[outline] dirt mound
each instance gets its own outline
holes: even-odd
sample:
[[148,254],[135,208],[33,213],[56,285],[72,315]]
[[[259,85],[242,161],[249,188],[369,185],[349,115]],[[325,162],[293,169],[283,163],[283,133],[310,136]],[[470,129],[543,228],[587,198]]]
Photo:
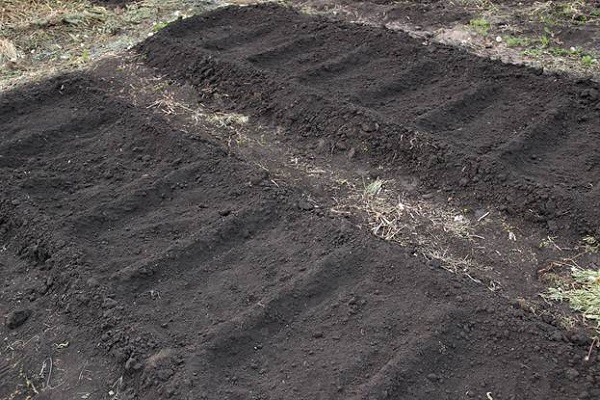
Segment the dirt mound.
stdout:
[[[110,83],[91,76],[66,76],[0,98],[1,128],[2,197],[0,204],[1,238],[6,250],[0,253],[5,278],[1,301],[3,311],[26,305],[31,317],[17,330],[3,330],[16,344],[37,335],[37,349],[26,345],[8,364],[23,363],[22,371],[39,371],[41,359],[53,360],[54,374],[28,375],[38,388],[62,386],[42,393],[51,398],[64,398],[112,387],[123,398],[374,398],[484,398],[489,391],[495,398],[576,399],[582,391],[597,397],[598,363],[581,363],[590,342],[577,336],[568,339],[556,328],[492,295],[483,287],[421,263],[406,250],[366,236],[351,225],[304,204],[302,191],[275,186],[265,174],[200,136],[185,135],[149,113],[112,98],[103,89]],[[15,370],[2,395],[10,394],[19,380]],[[3,351],[4,359],[16,354]]]
[[597,207],[600,148],[600,92],[595,82],[573,81],[565,77],[542,75],[540,71],[479,58],[457,49],[431,44],[426,45],[401,33],[307,17],[286,9],[269,6],[221,10],[208,16],[193,18],[174,25],[141,45],[138,50],[145,55],[147,62],[172,78],[192,83],[205,93],[207,102],[215,90],[227,93],[229,101],[220,103],[303,133],[306,149],[317,150],[320,140],[326,140],[332,149],[375,160],[384,165],[406,168],[465,203],[487,201],[510,213],[544,223],[552,231],[597,232],[599,216]]
[[[591,342],[584,335],[562,332],[550,318],[532,314],[465,277],[450,274],[395,245],[381,241],[310,202],[321,194],[278,183],[251,161],[233,156],[209,134],[216,126],[200,128],[190,134],[151,110],[115,96],[131,87],[123,69],[107,64],[89,73],[63,76],[0,96],[0,249],[3,285],[0,295],[0,313],[8,317],[0,329],[6,344],[0,348],[0,398],[20,398],[38,394],[37,398],[202,399],[388,399],[550,399],[582,399],[599,397],[600,369],[596,351],[585,361]],[[398,122],[382,120],[379,113],[325,98],[321,92],[286,85],[245,63],[228,63],[207,56],[200,64],[188,35],[195,37],[199,21],[206,26],[205,39],[222,50],[232,39],[227,30],[244,28],[236,18],[246,17],[250,26],[235,37],[236,44],[270,32],[276,22],[301,20],[309,30],[315,22],[269,6],[261,9],[227,10],[181,24],[187,29],[174,28],[145,47],[157,46],[169,36],[189,58],[178,59],[199,85],[225,74],[229,79],[219,79],[234,88],[233,79],[245,78],[231,92],[234,100],[246,99],[249,109],[302,128],[307,146],[325,132],[320,126],[339,107],[338,121],[349,116],[348,129],[360,120],[362,133],[389,132]],[[271,54],[256,57],[279,73],[294,69]],[[365,142],[374,156],[383,157],[391,137],[382,135],[383,140]],[[341,143],[353,145],[361,133],[349,130]],[[275,107],[289,88],[287,110]],[[332,34],[343,27],[352,38],[357,28],[332,25]],[[207,33],[224,29],[225,42]],[[315,104],[293,104],[311,94]],[[311,35],[303,40],[307,49],[314,43]],[[264,26],[251,24],[262,13]],[[269,96],[265,84],[278,84]],[[323,114],[314,114],[316,105],[324,105]],[[365,32],[366,43],[378,33]]]

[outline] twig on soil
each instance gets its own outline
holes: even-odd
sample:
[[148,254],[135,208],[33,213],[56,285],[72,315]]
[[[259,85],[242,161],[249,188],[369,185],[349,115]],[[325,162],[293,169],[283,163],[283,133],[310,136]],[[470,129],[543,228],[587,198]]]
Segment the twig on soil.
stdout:
[[481,280],[476,279],[472,277],[469,273],[465,272],[465,274],[469,279],[478,284],[481,284],[482,283]]
[[477,222],[480,222],[490,214],[490,212],[488,211],[477,219]]
[[78,379],[78,384],[81,381],[85,370],[88,364],[88,360],[86,360],[83,367],[80,372]]
[[590,360],[593,349],[595,345],[600,345],[598,338],[594,338],[590,346],[588,353],[584,359],[585,362],[587,362]]
[[53,370],[53,361],[51,356],[49,359],[50,361],[50,365],[48,375],[46,382],[46,388],[50,388],[51,390],[50,382]]

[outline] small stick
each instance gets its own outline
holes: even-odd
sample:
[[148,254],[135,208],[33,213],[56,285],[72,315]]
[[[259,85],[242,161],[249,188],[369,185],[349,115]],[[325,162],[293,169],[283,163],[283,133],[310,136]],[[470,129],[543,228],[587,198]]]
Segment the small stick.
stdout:
[[598,342],[598,338],[594,338],[591,344],[587,355],[584,359],[585,362],[587,362],[590,360],[594,345]]
[[89,360],[86,360],[84,365],[79,375],[78,382],[78,384],[81,380],[86,367],[87,367],[88,361]]
[[49,359],[50,360],[50,364],[49,371],[46,384],[46,387],[51,389],[50,383],[53,367],[53,361],[51,356]]
[[489,210],[488,212],[487,212],[481,216],[479,217],[477,221],[480,222],[490,214]]

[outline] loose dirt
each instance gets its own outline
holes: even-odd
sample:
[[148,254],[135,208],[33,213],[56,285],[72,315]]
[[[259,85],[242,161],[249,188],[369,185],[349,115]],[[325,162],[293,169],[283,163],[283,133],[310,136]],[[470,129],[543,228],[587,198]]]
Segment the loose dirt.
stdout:
[[320,139],[328,142],[333,151],[341,151],[409,169],[423,179],[455,196],[465,193],[469,199],[492,201],[504,210],[546,223],[551,231],[572,230],[581,233],[596,232],[599,218],[596,202],[598,191],[600,96],[598,85],[590,81],[575,81],[559,76],[541,76],[540,71],[500,63],[472,56],[458,49],[432,44],[426,46],[402,33],[311,18],[274,7],[268,19],[261,9],[247,7],[190,19],[167,29],[168,34],[158,35],[140,46],[139,50],[147,56],[148,62],[171,77],[188,81],[200,88],[216,86],[229,94],[229,99],[246,112],[300,131],[307,148],[316,149]]
[[[468,276],[449,273],[408,248],[376,239],[352,219],[331,212],[327,190],[279,179],[253,160],[242,157],[217,138],[230,136],[229,125],[201,123],[191,129],[171,118],[173,104],[127,95],[138,83],[119,60],[98,65],[95,70],[64,75],[0,95],[0,250],[0,264],[5,277],[0,295],[0,314],[7,315],[0,352],[0,398],[179,399],[587,399],[600,397],[600,361],[591,340],[582,332],[562,330],[552,316],[538,314],[493,292]],[[567,235],[597,229],[593,199],[597,197],[597,88],[591,83],[538,75],[535,71],[482,60],[448,47],[423,46],[403,34],[306,17],[276,6],[229,8],[173,24],[138,47],[141,61],[162,75],[152,84],[192,88],[204,106],[246,113],[257,122],[282,128],[282,142],[338,162],[340,168],[373,163],[371,174],[412,173],[426,188],[439,188],[436,197],[496,206],[516,214],[531,209],[535,219]]]

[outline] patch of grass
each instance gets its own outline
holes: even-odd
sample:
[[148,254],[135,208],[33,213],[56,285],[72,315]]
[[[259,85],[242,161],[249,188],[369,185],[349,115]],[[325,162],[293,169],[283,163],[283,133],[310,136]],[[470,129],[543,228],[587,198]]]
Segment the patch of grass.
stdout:
[[152,30],[154,33],[158,32],[166,27],[171,23],[167,21],[163,21],[153,25]]
[[84,49],[82,52],[81,57],[81,61],[82,63],[86,63],[90,61],[91,57],[90,52],[88,49]]
[[504,41],[508,47],[525,47],[529,45],[531,41],[527,38],[518,37],[512,36],[507,36],[503,39]]
[[487,36],[489,32],[491,25],[490,23],[487,19],[483,18],[477,18],[475,19],[471,19],[469,22],[469,26],[473,29],[478,33],[484,36]]
[[594,321],[598,329],[600,329],[600,270],[584,269],[572,265],[571,272],[572,281],[569,287],[557,287],[549,288],[544,297],[550,300],[564,302],[568,302],[572,309],[582,314],[585,319]]
[[544,52],[542,49],[538,48],[531,48],[523,51],[523,55],[530,56],[540,56],[544,54]]
[[97,59],[105,55],[126,49],[147,37],[148,33],[157,32],[174,20],[205,11],[216,6],[202,2],[194,6],[190,1],[176,0],[144,0],[130,3],[123,8],[107,8],[95,5],[89,0],[46,0],[42,1],[24,0],[1,0],[0,5],[0,73],[0,90],[13,85],[19,80],[35,79],[58,72],[79,68],[90,60]]
[[550,45],[552,41],[552,39],[547,35],[542,35],[539,39],[540,44],[542,48],[548,48]]
[[590,67],[594,65],[597,61],[593,56],[589,55],[583,55],[581,59],[582,64],[586,67]]
[[368,196],[375,196],[379,194],[383,186],[384,182],[384,181],[380,179],[377,179],[365,186],[365,195]]
[[572,54],[571,50],[557,47],[552,47],[548,50],[553,56],[564,57],[568,56]]

